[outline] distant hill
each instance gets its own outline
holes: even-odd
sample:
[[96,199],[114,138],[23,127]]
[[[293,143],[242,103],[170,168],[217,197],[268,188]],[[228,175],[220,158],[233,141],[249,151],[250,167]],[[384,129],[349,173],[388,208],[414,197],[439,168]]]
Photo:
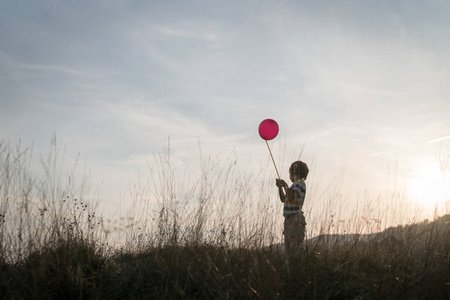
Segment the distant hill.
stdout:
[[306,245],[313,246],[324,246],[333,247],[346,245],[350,243],[367,242],[373,247],[382,248],[389,248],[393,250],[407,246],[424,247],[426,243],[436,239],[437,238],[450,240],[450,214],[446,214],[436,219],[431,222],[427,220],[420,223],[401,225],[394,227],[390,227],[381,232],[370,234],[323,234],[308,240]]
[[[313,238],[306,240],[305,245],[308,247],[325,247],[329,248],[347,246],[353,244],[367,244],[376,249],[395,250],[400,250],[406,247],[411,248],[412,246],[417,249],[423,248],[430,242],[442,239],[450,241],[450,214],[446,214],[432,221],[425,220],[421,223],[417,223],[404,225],[399,225],[395,227],[390,227],[381,232],[370,234],[322,234]],[[283,249],[284,243],[270,245],[269,249]]]

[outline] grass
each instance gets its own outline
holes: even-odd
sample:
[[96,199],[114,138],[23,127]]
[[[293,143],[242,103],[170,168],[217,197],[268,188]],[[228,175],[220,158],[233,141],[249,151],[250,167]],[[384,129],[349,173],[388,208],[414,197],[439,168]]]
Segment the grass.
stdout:
[[[272,205],[274,201],[270,185],[251,173],[246,175],[237,167],[236,158],[232,155],[224,161],[228,168],[221,168],[215,160],[203,162],[200,176],[180,176],[168,155],[157,156],[149,169],[152,179],[137,187],[130,196],[134,199],[134,211],[125,225],[114,228],[106,225],[106,221],[95,213],[95,197],[89,196],[89,186],[84,179],[77,181],[73,169],[66,174],[62,165],[63,159],[55,144],[47,160],[42,163],[43,175],[33,175],[30,167],[32,158],[31,150],[2,143],[0,149],[0,298],[7,299],[287,299],[448,299],[450,290],[450,215],[437,216],[431,221],[423,221],[382,229],[378,220],[353,218],[357,230],[348,234],[336,233],[336,226],[347,227],[325,212],[319,231],[321,234],[305,241],[303,250],[287,261],[280,243],[280,222]],[[249,181],[260,182],[257,194],[247,186]]]

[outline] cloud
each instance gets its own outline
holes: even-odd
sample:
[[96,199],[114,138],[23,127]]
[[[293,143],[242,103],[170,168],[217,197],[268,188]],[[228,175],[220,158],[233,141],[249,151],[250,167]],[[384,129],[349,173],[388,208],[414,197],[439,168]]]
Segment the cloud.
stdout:
[[436,139],[432,139],[432,140],[426,142],[426,144],[430,144],[444,141],[445,140],[450,139],[450,135],[442,137]]
[[[171,2],[115,1],[38,4],[23,5],[9,0],[0,14],[0,24],[4,29],[0,34],[0,121],[2,137],[19,137],[25,140],[47,144],[53,133],[64,143],[77,149],[105,173],[131,174],[132,170],[145,166],[145,160],[154,152],[161,152],[170,136],[173,158],[184,160],[194,169],[198,168],[200,146],[204,157],[234,151],[244,157],[250,169],[262,161],[271,165],[266,148],[257,134],[257,127],[264,118],[275,118],[280,124],[280,135],[273,143],[277,162],[297,157],[304,145],[304,159],[317,161],[321,172],[326,173],[336,164],[361,177],[365,171],[381,174],[388,161],[401,154],[416,154],[429,146],[448,141],[450,103],[448,88],[449,77],[447,4],[434,5],[397,2],[377,4],[366,2],[334,2],[282,1],[207,3],[200,1],[173,3]],[[248,156],[254,157],[256,162],[251,164]]]
[[205,28],[202,24],[193,23],[193,24],[186,26],[179,26],[182,28],[178,28],[168,25],[156,25],[155,28],[156,32],[164,36],[169,37],[188,39],[201,42],[206,42],[211,49],[219,49],[224,47],[227,41],[227,40],[222,33],[217,32],[217,30]]

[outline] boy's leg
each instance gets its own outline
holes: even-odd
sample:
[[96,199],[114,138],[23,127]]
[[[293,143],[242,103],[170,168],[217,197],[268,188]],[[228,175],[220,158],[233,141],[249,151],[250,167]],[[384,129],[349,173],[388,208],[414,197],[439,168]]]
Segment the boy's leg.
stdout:
[[288,254],[291,252],[291,237],[285,233],[284,240],[285,249],[285,253]]
[[305,236],[305,228],[306,224],[305,219],[303,214],[299,213],[285,218],[284,224],[285,246],[286,254],[290,255],[298,251],[299,247],[300,248]]
[[298,231],[298,239],[300,243],[300,245],[303,241],[305,237],[306,223],[305,218],[303,214],[304,213],[299,213],[298,219],[299,224]]

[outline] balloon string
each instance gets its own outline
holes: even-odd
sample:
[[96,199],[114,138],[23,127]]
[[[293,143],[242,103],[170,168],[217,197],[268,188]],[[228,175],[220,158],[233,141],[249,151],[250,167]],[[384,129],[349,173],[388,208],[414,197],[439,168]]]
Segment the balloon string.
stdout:
[[268,143],[267,140],[265,140],[271,157],[275,168],[276,172],[278,176],[278,180],[279,178],[281,181],[281,179],[276,166],[272,153]]

